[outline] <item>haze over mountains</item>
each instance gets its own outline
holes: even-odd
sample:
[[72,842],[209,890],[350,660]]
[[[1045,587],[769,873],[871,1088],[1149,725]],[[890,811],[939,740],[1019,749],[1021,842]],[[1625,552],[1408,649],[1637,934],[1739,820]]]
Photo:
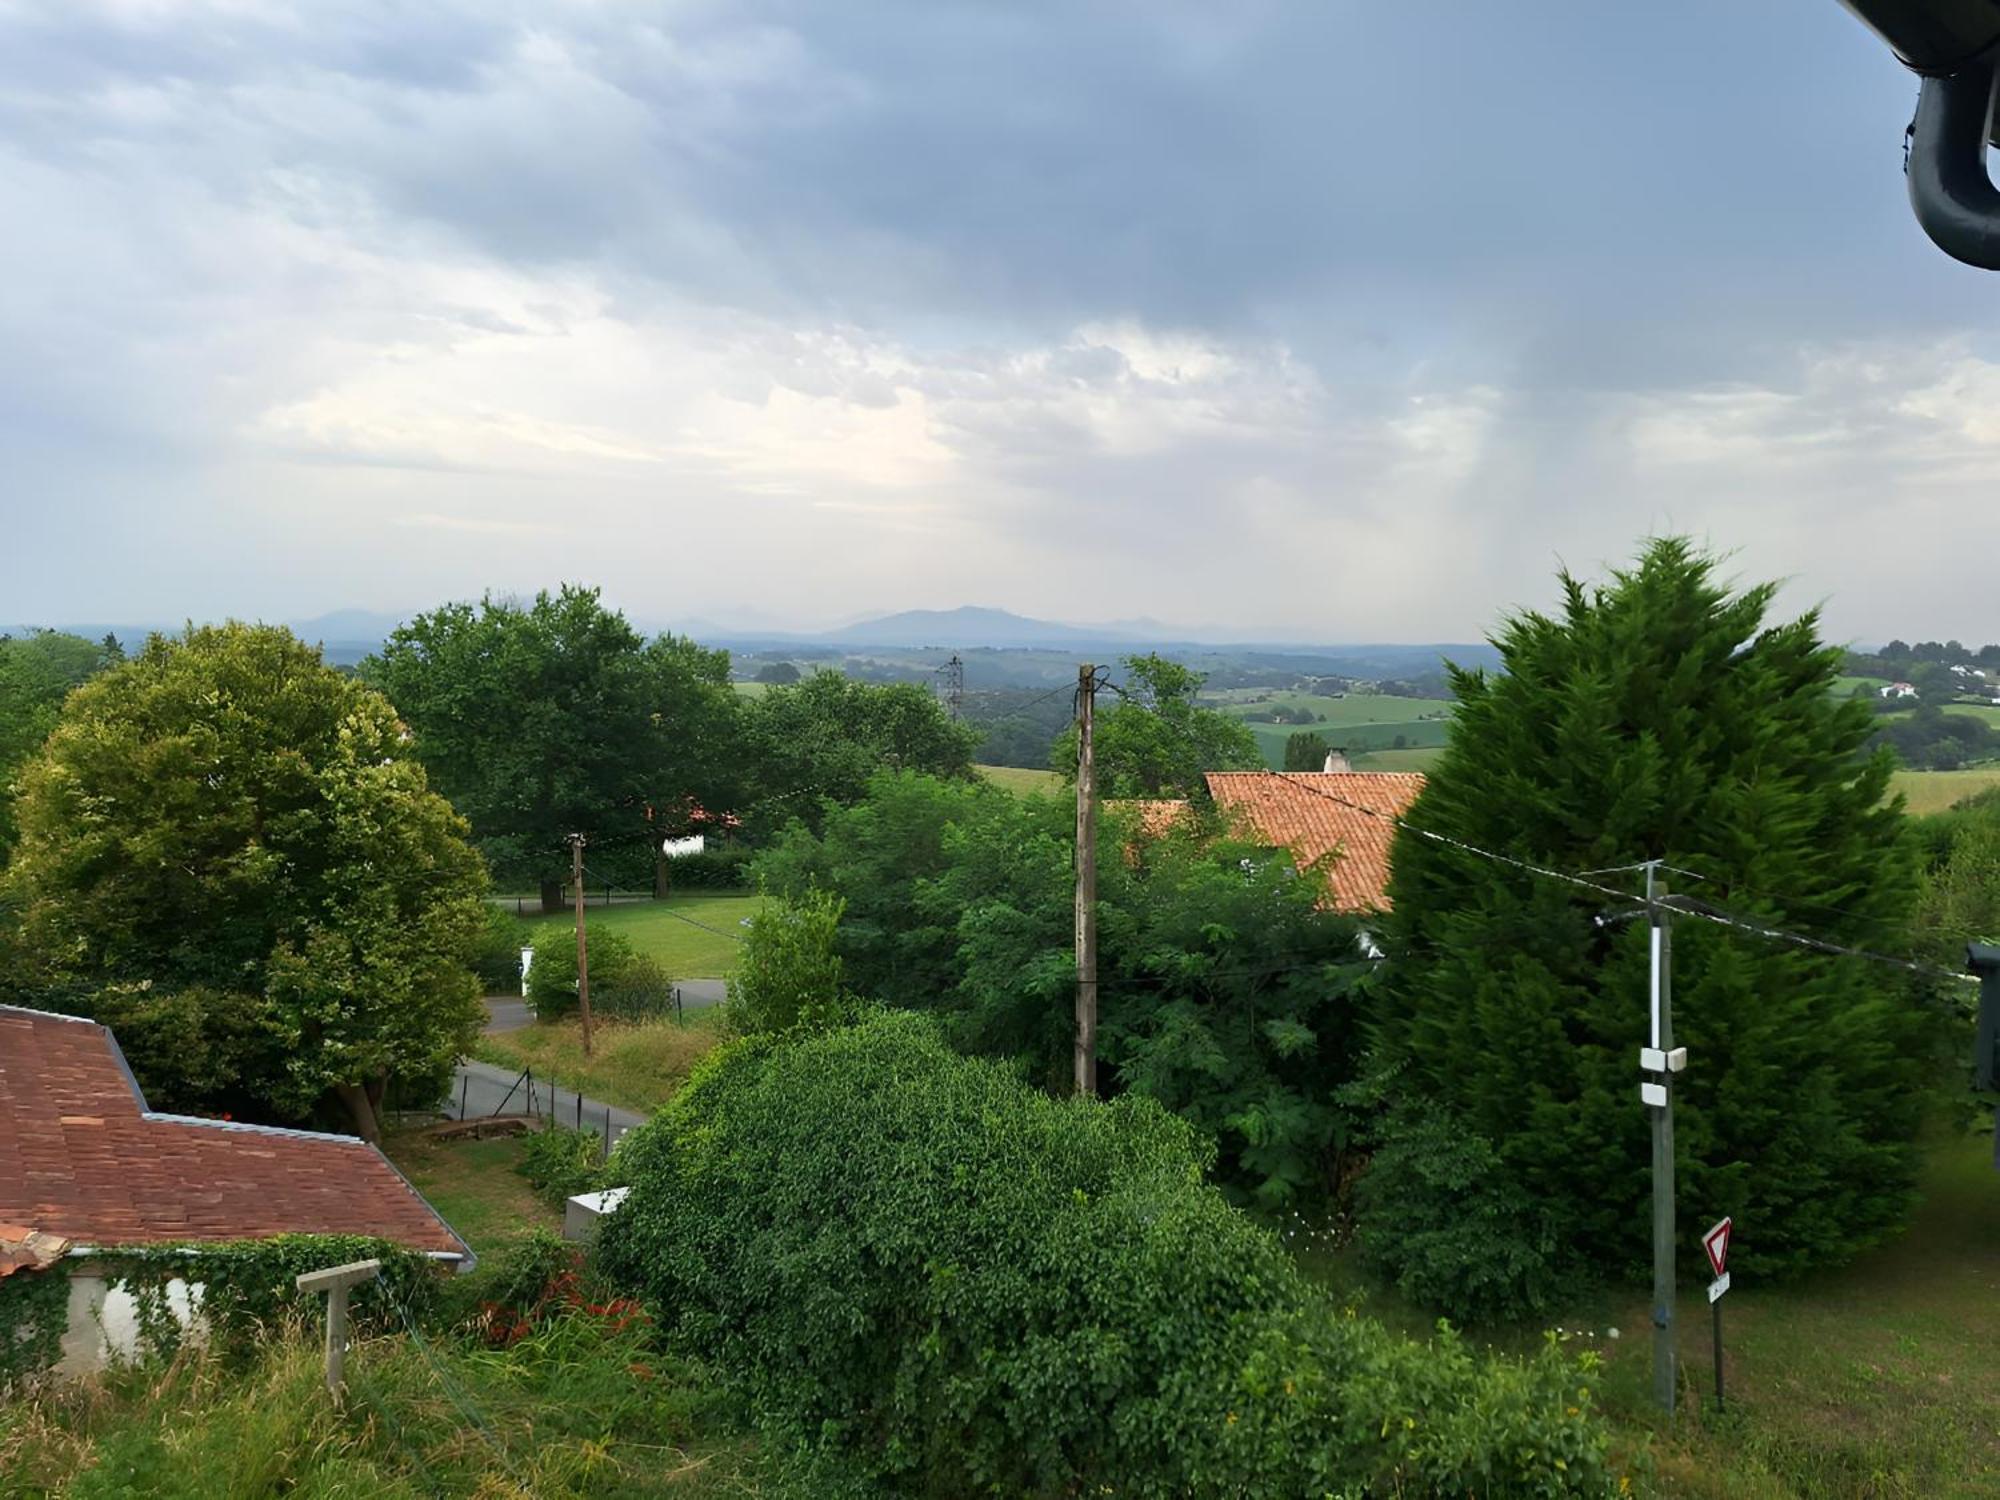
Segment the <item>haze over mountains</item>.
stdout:
[[[1039,619],[990,606],[962,606],[954,609],[909,609],[820,631],[769,629],[698,618],[654,618],[632,611],[634,624],[647,631],[673,630],[715,645],[781,647],[785,645],[980,650],[1037,649],[1136,649],[1152,646],[1230,646],[1285,650],[1325,650],[1340,644],[1216,627],[1180,626],[1147,619],[1078,624]],[[312,617],[282,621],[304,639],[321,643],[333,661],[352,661],[375,649],[406,617],[377,611],[342,609]],[[130,645],[153,631],[179,631],[185,622],[84,622],[63,622],[56,627],[93,638],[109,633]],[[1488,649],[1476,644],[1407,643],[1427,654],[1443,651],[1462,658]]]

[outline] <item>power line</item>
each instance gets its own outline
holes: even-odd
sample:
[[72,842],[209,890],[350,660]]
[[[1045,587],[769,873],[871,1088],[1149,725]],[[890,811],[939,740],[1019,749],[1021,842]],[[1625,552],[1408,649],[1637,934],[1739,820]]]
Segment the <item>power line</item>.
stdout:
[[[1932,977],[1974,982],[1971,977],[1919,961],[1796,933],[1732,914],[1711,905],[1680,896],[1666,902],[1675,912],[1772,941],[1780,942],[1830,955],[1852,957]],[[1600,884],[1585,877],[1509,856],[1415,825],[1396,815],[1386,814],[1289,775],[1285,778],[1292,784],[1409,833],[1478,857],[1626,903],[1637,898],[1627,893]]]

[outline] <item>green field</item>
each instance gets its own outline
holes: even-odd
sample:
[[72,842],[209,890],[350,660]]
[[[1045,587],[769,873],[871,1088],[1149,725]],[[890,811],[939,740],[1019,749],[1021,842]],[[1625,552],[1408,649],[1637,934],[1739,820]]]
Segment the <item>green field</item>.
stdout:
[[1943,705],[1941,712],[1979,719],[1994,728],[2000,728],[2000,704],[1954,702]]
[[1356,770],[1370,772],[1429,772],[1444,752],[1442,746],[1420,748],[1388,749],[1359,753],[1351,757],[1351,763]]
[[1017,795],[1023,796],[1056,791],[1064,785],[1062,775],[1052,770],[1017,767],[978,765],[973,768],[983,777],[1000,787]]
[[1284,690],[1236,689],[1204,695],[1204,705],[1240,717],[1283,710],[1324,716],[1324,723],[1279,727],[1333,729],[1358,725],[1399,724],[1431,718],[1448,718],[1454,707],[1452,700],[1355,693],[1337,697]]
[[1887,685],[1889,679],[1877,677],[1861,676],[1842,676],[1835,679],[1831,691],[1838,697],[1853,697],[1855,689],[1860,688],[1872,693],[1879,692],[1880,688]]
[[[616,930],[638,950],[659,962],[673,979],[724,977],[733,969],[744,937],[743,919],[755,914],[763,898],[745,893],[678,894],[664,901],[646,901],[587,908],[587,922]],[[567,913],[528,919],[531,930],[565,933],[573,931],[573,920]]]
[[[1246,721],[1268,766],[1282,769],[1286,742],[1292,733],[1319,732],[1329,743],[1352,753],[1430,749],[1444,745],[1454,704],[1447,700],[1355,693],[1337,697],[1284,690],[1233,689],[1207,695],[1208,706]],[[1301,724],[1256,722],[1251,717],[1277,711],[1311,714],[1315,722]]]
[[[2000,1493],[2000,1196],[1989,1126],[1934,1146],[1922,1177],[1922,1202],[1907,1233],[1845,1267],[1776,1287],[1739,1277],[1725,1304],[1725,1358],[1729,1411],[1719,1419],[1713,1411],[1711,1318],[1703,1290],[1686,1286],[1677,1308],[1683,1401],[1671,1430],[1650,1401],[1650,1327],[1646,1299],[1631,1293],[1586,1298],[1549,1319],[1573,1351],[1593,1350],[1603,1362],[1600,1391],[1621,1453],[1643,1454],[1652,1471],[1637,1492],[1702,1500],[1789,1500],[1793,1497],[1970,1497]],[[1360,1298],[1363,1311],[1416,1338],[1433,1332],[1429,1316],[1356,1270],[1350,1252],[1307,1252],[1300,1264],[1344,1298]],[[1525,1351],[1541,1338],[1540,1326],[1476,1339],[1511,1353]],[[1680,1227],[1691,1234],[1701,1230],[1684,1207]]]
[[734,680],[731,685],[735,692],[742,696],[750,698],[760,697],[769,690],[770,684],[758,681],[744,680]]
[[1906,811],[1913,815],[1926,815],[1940,812],[1961,801],[1978,793],[2000,785],[2000,766],[1945,771],[1900,770],[1893,773],[1891,785],[1893,791],[1901,792],[1906,800]]

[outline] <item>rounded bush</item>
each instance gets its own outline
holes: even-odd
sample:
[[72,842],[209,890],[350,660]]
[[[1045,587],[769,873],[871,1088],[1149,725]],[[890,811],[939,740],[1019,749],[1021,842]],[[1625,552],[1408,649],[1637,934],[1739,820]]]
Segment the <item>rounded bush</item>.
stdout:
[[737,1379],[773,1438],[893,1493],[1135,1496],[1474,1493],[1486,1496],[1602,1493],[1604,1436],[1576,1367],[1551,1350],[1528,1362],[1483,1363],[1450,1336],[1416,1345],[1338,1308],[1303,1281],[1278,1243],[1203,1181],[1209,1153],[1189,1126],[1146,1099],[1054,1100],[1029,1088],[1004,1066],[953,1054],[923,1018],[894,1012],[850,1029],[781,1042],[755,1037],[719,1052],[617,1155],[633,1195],[602,1229],[601,1269],[651,1300],[665,1336]]

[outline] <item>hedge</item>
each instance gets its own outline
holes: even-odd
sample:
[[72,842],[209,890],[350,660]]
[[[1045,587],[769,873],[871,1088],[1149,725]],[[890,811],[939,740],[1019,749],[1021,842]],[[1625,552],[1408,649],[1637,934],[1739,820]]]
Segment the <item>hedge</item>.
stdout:
[[1302,1279],[1279,1244],[1203,1180],[1210,1154],[1186,1124],[1146,1099],[1054,1100],[1028,1087],[1002,1065],[955,1055],[922,1017],[893,1012],[850,1029],[787,1041],[748,1039],[718,1052],[617,1156],[633,1196],[602,1228],[600,1268],[650,1300],[669,1343],[728,1372],[775,1444],[888,1493],[918,1495],[1562,1495],[1608,1493],[1605,1428],[1593,1411],[1586,1371],[1551,1348],[1524,1362],[1476,1359],[1450,1333],[1418,1345],[1338,1307]]

